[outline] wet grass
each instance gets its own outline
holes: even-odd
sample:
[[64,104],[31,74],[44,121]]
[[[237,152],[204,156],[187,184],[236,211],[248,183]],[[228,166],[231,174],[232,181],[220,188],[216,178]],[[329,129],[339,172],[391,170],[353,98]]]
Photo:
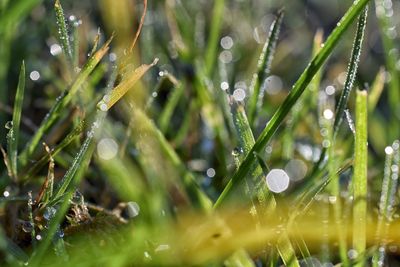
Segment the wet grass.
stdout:
[[347,5],[340,3],[329,25],[314,16],[326,10],[321,6],[291,1],[282,6],[254,1],[148,1],[139,2],[107,0],[81,3],[71,0],[47,2],[22,0],[14,1],[0,0],[0,87],[0,122],[6,126],[1,137],[4,163],[0,168],[0,265],[9,266],[249,266],[318,266],[322,264],[348,266],[396,266],[400,239],[397,208],[399,167],[398,110],[399,59],[396,52],[397,30],[395,16],[400,7],[390,1],[357,0]]

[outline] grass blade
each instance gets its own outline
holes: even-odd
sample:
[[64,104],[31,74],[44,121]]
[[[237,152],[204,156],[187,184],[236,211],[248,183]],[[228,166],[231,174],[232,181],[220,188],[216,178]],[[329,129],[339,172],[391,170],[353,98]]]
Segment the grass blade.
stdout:
[[10,167],[12,171],[14,178],[16,179],[18,174],[17,165],[18,144],[21,118],[22,109],[24,96],[25,84],[25,64],[23,61],[21,67],[17,89],[15,98],[13,114],[12,123],[12,127],[9,132],[12,133],[12,138],[9,138],[8,150],[8,154],[10,158]]
[[358,23],[357,30],[354,43],[351,57],[347,73],[345,84],[338,104],[336,108],[336,114],[333,129],[333,133],[334,139],[338,132],[343,119],[349,96],[353,87],[355,79],[357,72],[359,60],[362,48],[362,44],[364,37],[365,30],[368,11],[366,7],[361,14]]
[[215,0],[214,3],[212,18],[211,25],[210,33],[208,41],[208,45],[205,54],[205,72],[207,77],[213,72],[213,68],[217,53],[222,22],[224,15],[223,15],[225,4],[225,0]]
[[378,102],[383,91],[385,83],[385,72],[384,68],[381,68],[378,73],[373,83],[372,84],[368,99],[368,108],[370,113],[372,113],[375,109]]
[[60,0],[56,0],[54,6],[58,28],[59,37],[63,52],[67,60],[71,65],[72,67],[73,62],[73,58],[72,49],[68,32],[68,30],[66,22],[66,18],[65,18],[63,9],[61,5]]
[[282,24],[284,13],[283,11],[279,11],[277,16],[271,26],[268,39],[265,43],[258,62],[257,72],[253,76],[250,88],[251,95],[249,101],[248,114],[250,125],[254,126],[254,121],[261,107],[264,94],[264,84],[265,80],[269,74],[277,43],[281,26]]
[[[355,148],[355,154],[353,182],[353,248],[357,251],[358,255],[362,255],[365,251],[366,247],[366,236],[367,202],[367,160],[368,156],[367,133],[368,124],[367,119],[368,110],[367,99],[367,91],[363,90],[364,91],[357,91],[356,98],[356,125]],[[364,261],[360,260],[356,266],[364,266]]]
[[[384,173],[382,184],[381,197],[380,196],[378,223],[376,231],[376,243],[379,247],[378,251],[376,251],[372,259],[372,264],[374,267],[383,266],[379,263],[383,263],[385,258],[385,253],[388,228],[392,220],[393,214],[393,204],[395,203],[395,199],[398,185],[398,179],[399,153],[399,141],[395,141],[391,147],[390,146],[386,147],[385,152],[386,156],[385,160]],[[392,166],[396,166],[398,168],[393,168],[394,170],[392,173]]]
[[128,78],[124,80],[100,101],[98,105],[98,108],[103,111],[107,111],[126,94],[133,86],[149,69],[157,64],[158,60],[158,58],[157,58],[150,64],[144,64],[139,67],[130,73],[124,74],[129,76],[128,77]]
[[[257,153],[256,157],[260,163],[254,170],[252,174],[252,179],[254,184],[253,188],[250,187],[248,179],[245,179],[246,187],[246,191],[249,195],[248,197],[252,199],[251,191],[256,191],[258,200],[258,209],[252,202],[252,208],[258,213],[262,213],[269,212],[276,209],[276,202],[274,197],[271,193],[265,186],[260,176],[268,173],[262,173],[266,171],[267,167],[263,167],[264,163]],[[231,104],[232,114],[240,145],[245,155],[249,153],[255,142],[254,137],[243,106],[239,103],[235,102]],[[286,266],[299,266],[294,249],[289,238],[286,233],[283,233],[277,244],[277,249],[279,254]]]
[[314,76],[318,71],[336,46],[346,30],[348,29],[351,24],[362,11],[369,1],[370,0],[361,0],[354,3],[346,13],[328,38],[324,46],[307,67],[295,84],[287,97],[275,113],[264,129],[249,153],[246,157],[237,171],[227,185],[215,204],[215,207],[219,207],[226,197],[239,183],[249,171],[255,159],[254,158],[253,153],[260,153],[270,140],[277,129],[291,109],[302,94]]

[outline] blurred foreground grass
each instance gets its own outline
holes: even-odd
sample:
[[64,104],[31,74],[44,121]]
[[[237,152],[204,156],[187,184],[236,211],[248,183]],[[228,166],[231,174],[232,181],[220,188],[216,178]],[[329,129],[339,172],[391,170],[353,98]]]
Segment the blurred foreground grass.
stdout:
[[400,4],[391,0],[327,1],[182,1],[176,0],[154,1],[80,1],[0,0],[0,125],[6,126],[0,130],[4,163],[1,167],[0,192],[0,265],[137,266],[331,266],[396,266],[399,242],[398,206],[399,144],[399,41],[397,27],[399,23]]

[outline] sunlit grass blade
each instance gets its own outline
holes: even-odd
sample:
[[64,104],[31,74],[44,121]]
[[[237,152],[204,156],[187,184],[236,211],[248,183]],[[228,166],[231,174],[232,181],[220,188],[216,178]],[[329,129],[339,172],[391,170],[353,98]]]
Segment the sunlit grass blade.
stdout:
[[353,4],[343,17],[338,25],[328,38],[324,45],[324,46],[311,62],[294,85],[291,91],[267,124],[255,144],[242,163],[240,167],[229,182],[215,204],[216,207],[220,206],[228,194],[238,185],[240,181],[244,179],[246,175],[250,170],[252,165],[255,160],[253,154],[254,152],[259,153],[264,149],[266,145],[270,140],[277,129],[311,81],[314,76],[318,71],[336,46],[346,30],[348,29],[351,24],[362,11],[369,1],[370,0],[361,0]]
[[61,5],[60,0],[56,0],[54,6],[58,28],[58,31],[59,37],[63,52],[66,58],[70,63],[71,65],[73,62],[73,57],[72,48],[68,31],[66,20],[63,9]]
[[385,83],[385,79],[386,73],[384,69],[385,68],[381,68],[376,76],[374,81],[371,86],[368,99],[368,108],[370,114],[374,111],[383,91]]
[[362,45],[364,37],[366,24],[367,20],[368,8],[366,8],[361,14],[359,19],[351,56],[350,62],[348,67],[346,79],[344,87],[337,106],[336,111],[335,119],[333,129],[334,139],[337,134],[340,126],[342,122],[347,105],[350,94],[353,87],[357,72],[358,66],[359,61],[362,49]]
[[390,224],[393,219],[393,206],[395,202],[396,194],[398,186],[398,177],[399,173],[398,171],[400,155],[399,148],[399,141],[397,140],[390,146],[386,147],[385,152],[386,155],[385,162],[381,193],[379,204],[379,208],[378,223],[376,231],[376,244],[378,247],[377,251],[374,254],[372,260],[372,266],[375,267],[382,266],[382,263],[385,262],[388,228]]
[[109,49],[109,45],[112,39],[112,36],[87,62],[74,81],[68,90],[64,91],[61,96],[57,98],[55,103],[49,112],[43,120],[40,126],[31,139],[27,144],[23,152],[21,153],[20,158],[21,165],[25,165],[27,161],[33,154],[38,144],[43,136],[57,120],[62,114],[64,110],[71,101],[81,87],[86,81],[88,77]]
[[171,92],[167,102],[160,115],[158,122],[160,126],[159,125],[160,129],[164,134],[166,132],[171,119],[173,114],[174,110],[178,104],[184,92],[185,86],[182,82],[178,82],[174,87],[172,92]]
[[15,99],[13,111],[12,125],[10,130],[11,138],[8,138],[8,154],[10,158],[10,167],[13,173],[14,179],[17,179],[18,174],[17,165],[17,161],[18,147],[20,127],[22,109],[23,105],[24,94],[25,86],[25,63],[23,62],[21,67],[17,89]]
[[[344,88],[340,97],[337,105],[335,111],[335,117],[333,127],[333,141],[335,142],[338,133],[344,116],[350,94],[353,87],[357,72],[359,60],[361,53],[367,19],[368,9],[366,6],[365,8],[361,13],[358,20],[357,29],[352,50],[350,61],[348,67]],[[318,162],[314,165],[312,173],[316,172],[320,168],[321,168],[326,158],[327,148],[323,146]],[[315,181],[312,179],[308,179],[300,189],[307,187],[309,183],[313,183]]]
[[[258,213],[273,210],[276,208],[276,202],[270,191],[264,186],[263,179],[263,174],[267,174],[267,168],[265,164],[258,154],[256,156],[258,160],[256,163],[257,165],[252,173],[252,180],[245,179],[246,187],[246,191],[249,196],[248,196],[251,200],[255,190],[257,192],[258,204],[264,209],[257,210],[257,209],[253,202],[253,205],[252,209]],[[234,101],[231,105],[233,119],[239,141],[240,146],[246,156],[250,152],[255,142],[254,136],[250,127],[243,105]],[[299,266],[293,247],[290,240],[284,232],[277,245],[278,251],[282,259],[287,266]],[[257,164],[258,161],[260,165]]]
[[242,249],[243,250],[239,250],[236,252],[226,260],[224,261],[224,265],[227,267],[256,267],[255,263],[253,262],[251,258],[246,251]]
[[119,85],[109,92],[98,104],[98,108],[103,111],[107,111],[126,94],[145,73],[151,68],[157,64],[159,58],[157,58],[150,64],[144,64],[139,67],[133,71],[125,74],[127,78],[122,81]]
[[[357,251],[358,255],[362,255],[365,251],[366,247],[367,215],[367,164],[368,154],[367,131],[368,125],[367,116],[368,112],[367,101],[368,92],[364,90],[362,91],[357,91],[356,96],[356,125],[355,148],[354,171],[352,183],[353,185],[353,248]],[[357,266],[364,266],[364,260],[360,260]]]
[[248,104],[248,116],[250,125],[254,126],[254,122],[261,107],[264,95],[264,83],[268,75],[269,75],[279,35],[281,25],[283,20],[284,12],[281,10],[272,24],[270,30],[268,39],[265,43],[258,62],[257,71],[253,76],[250,88],[250,98]]
[[215,0],[212,13],[211,27],[210,32],[207,43],[208,43],[205,54],[205,73],[208,78],[213,71],[214,67],[217,56],[218,47],[220,34],[222,23],[224,16],[223,14],[225,6],[225,0]]

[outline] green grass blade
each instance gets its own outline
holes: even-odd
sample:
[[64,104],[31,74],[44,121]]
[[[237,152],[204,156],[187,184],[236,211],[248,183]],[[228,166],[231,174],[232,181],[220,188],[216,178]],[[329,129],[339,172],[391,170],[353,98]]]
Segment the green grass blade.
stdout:
[[385,261],[386,248],[388,235],[388,228],[390,224],[393,219],[393,206],[395,202],[396,194],[398,187],[398,177],[399,173],[398,171],[400,155],[399,146],[399,142],[397,139],[390,148],[390,146],[386,147],[385,152],[386,156],[385,161],[384,171],[379,207],[378,223],[376,231],[376,244],[379,248],[374,254],[372,260],[372,266],[374,267],[383,266],[379,263]]
[[265,43],[258,62],[257,71],[253,76],[250,88],[251,95],[248,104],[248,114],[250,125],[254,126],[254,121],[261,107],[264,94],[263,84],[265,80],[269,74],[277,43],[284,15],[284,11],[279,11],[278,15],[272,24],[270,30],[268,39]]
[[237,171],[227,185],[215,204],[215,207],[219,207],[226,197],[239,183],[246,176],[255,160],[253,154],[254,152],[259,153],[262,151],[286,116],[309,84],[314,76],[318,71],[336,46],[345,32],[356,18],[363,10],[369,1],[370,0],[361,0],[354,3],[349,9],[338,24],[325,43],[324,46],[311,62],[294,85],[290,93],[268,123],[257,140],[250,152],[246,157]]
[[[356,96],[356,125],[355,148],[355,153],[353,182],[353,248],[357,251],[358,255],[362,255],[365,251],[366,247],[366,230],[367,208],[367,162],[368,156],[367,133],[368,124],[367,117],[368,112],[367,91],[357,91]],[[364,261],[360,260],[357,266],[364,266]]]
[[73,61],[72,49],[68,32],[68,29],[65,16],[64,17],[64,12],[60,2],[60,0],[56,0],[54,6],[58,28],[59,37],[63,52],[66,58],[69,62],[72,65]]
[[21,165],[25,165],[28,159],[31,157],[35,150],[42,137],[57,120],[61,115],[74,96],[84,83],[100,61],[107,52],[109,48],[109,45],[112,39],[111,39],[106,42],[106,44],[101,48],[90,58],[68,90],[64,91],[61,96],[56,99],[56,102],[49,112],[43,120],[40,126],[31,139],[27,144],[26,147],[20,156]]
[[10,167],[12,171],[14,178],[16,178],[18,173],[17,166],[17,162],[18,146],[20,126],[24,95],[25,85],[25,63],[23,62],[21,66],[18,85],[17,88],[13,110],[12,127],[9,131],[12,133],[12,137],[8,141],[8,154],[10,158]]
[[214,3],[213,12],[212,17],[210,34],[208,38],[208,45],[205,54],[205,72],[207,77],[212,73],[217,54],[220,34],[222,23],[224,16],[225,0],[215,0]]
[[[270,211],[276,208],[276,202],[274,197],[271,193],[265,186],[261,177],[268,172],[264,162],[258,154],[256,156],[259,163],[252,173],[252,181],[254,185],[250,185],[248,179],[245,179],[246,187],[246,191],[251,195],[247,196],[252,200],[252,191],[257,191],[258,205],[266,209],[265,210],[261,209],[256,212],[259,213],[263,213],[267,211]],[[234,102],[231,105],[233,119],[235,127],[236,128],[240,146],[244,153],[244,156],[248,154],[255,143],[255,140],[243,106],[240,103]],[[287,266],[299,266],[293,247],[289,238],[286,233],[282,233],[282,237],[277,244],[277,248],[280,256]],[[252,203],[253,208],[257,211],[257,207]],[[266,200],[271,198],[271,201]]]
[[385,72],[384,68],[381,68],[376,76],[374,81],[371,86],[371,88],[368,99],[368,105],[369,113],[371,113],[374,111],[383,91],[385,83]]
[[177,82],[179,83],[175,85],[171,94],[168,98],[166,105],[162,111],[158,122],[159,122],[161,132],[165,133],[167,130],[174,111],[179,102],[179,101],[184,93],[185,88],[184,84]]
[[357,72],[359,60],[361,53],[365,30],[367,18],[368,10],[366,7],[361,14],[358,23],[357,30],[353,46],[350,62],[348,68],[345,84],[340,98],[336,110],[335,120],[334,122],[333,131],[334,139],[337,134],[340,126],[342,122],[347,105],[349,96],[353,87]]

